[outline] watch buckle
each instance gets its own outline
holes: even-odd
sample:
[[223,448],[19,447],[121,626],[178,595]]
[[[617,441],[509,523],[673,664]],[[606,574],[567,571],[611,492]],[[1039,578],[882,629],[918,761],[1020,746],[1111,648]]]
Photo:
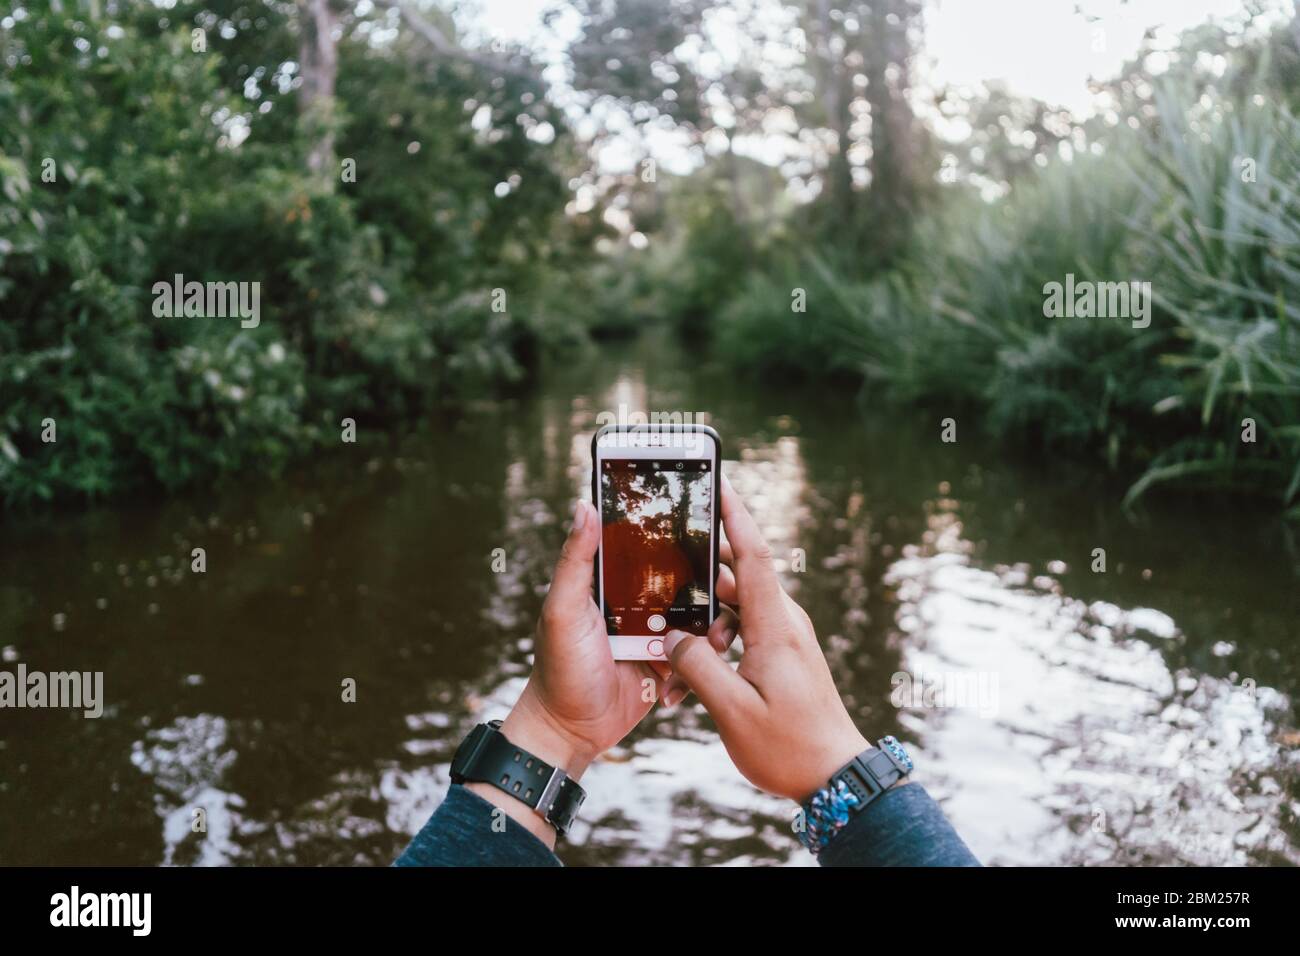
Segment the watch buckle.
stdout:
[[866,804],[885,789],[881,782],[860,757],[855,757],[846,768],[846,772],[840,777],[858,798],[861,804]]
[[550,812],[560,789],[567,776],[563,770],[557,767],[552,772],[538,799],[535,811],[546,818]]

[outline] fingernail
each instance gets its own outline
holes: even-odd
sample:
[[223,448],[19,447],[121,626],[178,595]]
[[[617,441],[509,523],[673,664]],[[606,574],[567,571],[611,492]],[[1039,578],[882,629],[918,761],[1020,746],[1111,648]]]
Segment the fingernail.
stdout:
[[710,635],[709,638],[710,643],[718,653],[722,653],[727,650],[731,641],[734,637],[735,633],[734,629],[728,628],[714,635]]
[[574,518],[573,527],[575,531],[583,528],[586,522],[588,512],[582,499],[578,499],[574,511]]
[[665,707],[670,708],[674,707],[682,701],[688,692],[685,688],[679,688],[665,693],[664,700]]
[[664,653],[666,657],[671,659],[673,653],[677,645],[683,640],[692,635],[680,630],[672,630],[664,637]]

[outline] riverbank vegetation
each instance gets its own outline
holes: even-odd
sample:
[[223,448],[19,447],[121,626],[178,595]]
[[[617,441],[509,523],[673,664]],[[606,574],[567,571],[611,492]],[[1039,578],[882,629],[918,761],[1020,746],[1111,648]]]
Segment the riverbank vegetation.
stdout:
[[[1006,101],[996,88],[962,107],[962,117],[989,120],[963,141],[950,144],[910,119],[915,156],[931,155],[934,181],[924,178],[892,209],[893,227],[882,235],[872,185],[751,227],[735,220],[727,192],[716,190],[712,214],[677,238],[679,253],[659,274],[679,279],[665,295],[684,329],[711,329],[718,349],[751,374],[812,380],[844,375],[858,380],[872,403],[923,404],[939,419],[951,416],[970,429],[962,440],[995,439],[1087,462],[1130,479],[1129,501],[1170,484],[1260,495],[1300,516],[1300,161],[1298,21],[1240,36],[1205,27],[1185,36],[1153,75],[1148,51],[1102,91],[1110,109],[1083,123],[1039,103]],[[1151,316],[1047,318],[1048,283],[1149,282]],[[737,263],[721,293],[712,278],[732,234],[760,231],[766,236],[746,268]]]
[[[575,156],[571,134],[526,56],[508,52],[483,65],[456,49],[441,49],[375,7],[368,17],[324,3],[82,3],[22,2],[0,32],[0,496],[10,507],[48,499],[89,499],[143,487],[174,489],[225,474],[270,471],[322,444],[338,444],[342,419],[384,424],[439,400],[476,394],[524,378],[544,343],[575,338],[558,278],[586,258],[601,225],[597,214],[564,215]],[[155,317],[152,287],[177,275],[188,281],[257,283],[262,314],[255,328],[232,317]]]
[[[523,381],[543,357],[659,320],[727,358],[741,374],[859,386],[870,401],[922,406],[959,423],[959,441],[1000,441],[1072,458],[1129,479],[1131,500],[1179,485],[1261,496],[1300,517],[1300,18],[1259,11],[1147,45],[1119,75],[1095,84],[1096,111],[1083,117],[992,83],[961,89],[937,85],[924,69],[926,5],[920,0],[834,2],[578,0],[557,4],[559,59],[469,36],[435,3],[322,0],[146,3],[26,0],[0,23],[0,498],[9,507],[203,483],[220,475],[267,471],[339,439],[342,418],[379,426]],[[174,279],[259,284],[262,315],[254,328],[231,317],[156,318],[151,288]],[[1046,314],[1046,288],[1134,283],[1150,313],[1066,318]]]

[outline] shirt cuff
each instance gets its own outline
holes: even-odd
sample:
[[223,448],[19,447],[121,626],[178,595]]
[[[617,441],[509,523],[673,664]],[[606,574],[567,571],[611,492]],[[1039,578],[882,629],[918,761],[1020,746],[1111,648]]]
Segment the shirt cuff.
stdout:
[[394,866],[561,866],[559,859],[535,835],[493,804],[459,784],[452,784],[446,798],[395,862]]
[[953,828],[938,805],[918,783],[892,786],[853,817],[830,841],[817,857],[822,866],[981,866]]

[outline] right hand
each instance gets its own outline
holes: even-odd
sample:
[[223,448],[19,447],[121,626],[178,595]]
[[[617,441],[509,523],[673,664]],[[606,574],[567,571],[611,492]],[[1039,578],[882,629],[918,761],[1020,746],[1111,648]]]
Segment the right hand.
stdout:
[[744,504],[724,476],[722,483],[722,519],[730,547],[722,549],[723,569],[717,585],[719,600],[731,606],[718,619],[738,617],[744,653],[736,670],[718,654],[736,633],[734,625],[715,626],[707,639],[676,630],[665,636],[665,650],[674,674],[663,690],[666,704],[681,700],[687,688],[694,691],[716,724],[725,747],[739,771],[759,789],[801,802],[826,784],[832,774],[869,747],[845,709],[807,613],[783,590],[772,563],[772,552]]

